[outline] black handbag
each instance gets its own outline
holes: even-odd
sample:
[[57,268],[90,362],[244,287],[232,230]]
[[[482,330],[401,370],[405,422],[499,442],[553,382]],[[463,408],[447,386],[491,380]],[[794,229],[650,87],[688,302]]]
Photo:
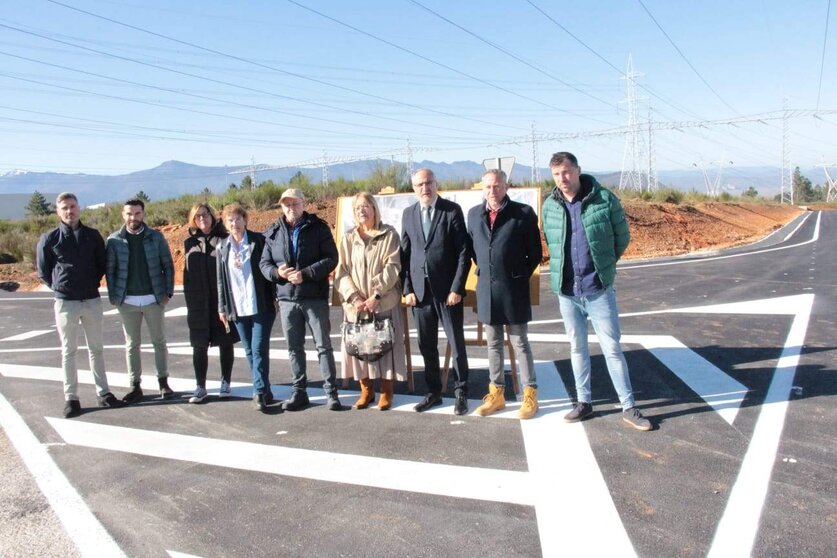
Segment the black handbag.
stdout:
[[342,325],[342,333],[344,346],[348,354],[366,362],[375,362],[393,349],[393,341],[394,333],[391,318],[376,318],[373,314],[367,313],[359,314],[356,323],[345,321]]

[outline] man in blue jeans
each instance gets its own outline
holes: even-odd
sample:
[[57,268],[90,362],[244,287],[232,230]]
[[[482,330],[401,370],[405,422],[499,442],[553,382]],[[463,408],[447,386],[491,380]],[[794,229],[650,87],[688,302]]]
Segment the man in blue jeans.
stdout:
[[563,419],[568,422],[576,422],[592,415],[591,368],[588,344],[587,320],[588,316],[597,335],[610,377],[623,409],[622,418],[627,424],[641,431],[651,430],[652,425],[636,408],[627,365],[620,344],[621,335],[614,286],[616,263],[628,246],[630,239],[629,229],[622,206],[616,196],[598,184],[594,177],[582,173],[576,157],[570,152],[557,152],[550,159],[550,169],[556,186],[543,203],[542,222],[550,254],[551,289],[558,295],[559,305],[571,347],[571,361],[577,393],[577,404]]
[[282,216],[265,231],[265,248],[262,254],[260,268],[265,278],[275,284],[282,326],[287,340],[289,358],[293,379],[293,393],[283,405],[283,410],[296,411],[308,407],[306,360],[304,348],[306,329],[310,327],[316,348],[329,410],[341,410],[335,382],[336,366],[331,342],[328,298],[329,292],[329,275],[338,265],[338,252],[331,230],[326,222],[306,212],[304,195],[299,189],[285,189],[280,198]]

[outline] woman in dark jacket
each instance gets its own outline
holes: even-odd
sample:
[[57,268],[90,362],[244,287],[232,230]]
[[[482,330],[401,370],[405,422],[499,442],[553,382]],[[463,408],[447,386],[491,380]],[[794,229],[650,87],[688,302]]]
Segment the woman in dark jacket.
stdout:
[[270,335],[276,313],[273,294],[273,285],[264,278],[259,268],[265,241],[262,234],[247,230],[247,212],[238,204],[230,204],[224,208],[223,215],[225,225],[230,235],[219,244],[217,264],[218,311],[221,321],[225,324],[233,323],[241,339],[252,375],[254,391],[253,403],[256,409],[264,412],[267,406],[274,402],[269,377],[269,351]]
[[187,319],[190,335],[190,343],[193,349],[193,363],[197,385],[189,403],[201,403],[207,399],[206,381],[208,366],[208,349],[210,345],[219,347],[222,380],[218,398],[228,398],[231,394],[230,382],[234,358],[234,345],[238,340],[237,331],[228,331],[220,320],[216,310],[218,303],[216,269],[216,254],[219,243],[228,236],[223,226],[217,219],[214,209],[207,203],[198,203],[191,208],[188,219],[189,235],[184,244],[184,255],[183,284],[187,310]]

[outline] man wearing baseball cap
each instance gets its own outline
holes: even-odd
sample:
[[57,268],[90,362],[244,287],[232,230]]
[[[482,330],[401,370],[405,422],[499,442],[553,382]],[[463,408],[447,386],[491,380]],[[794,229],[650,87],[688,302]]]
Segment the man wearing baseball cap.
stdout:
[[266,279],[275,283],[282,326],[288,345],[288,351],[293,379],[293,394],[283,405],[284,410],[296,411],[308,406],[305,346],[306,325],[311,329],[318,355],[320,370],[330,410],[341,410],[335,383],[336,368],[331,341],[328,299],[329,291],[328,275],[337,267],[338,251],[328,223],[304,210],[305,200],[301,189],[285,189],[280,198],[282,216],[265,231],[266,244],[262,256],[260,268]]

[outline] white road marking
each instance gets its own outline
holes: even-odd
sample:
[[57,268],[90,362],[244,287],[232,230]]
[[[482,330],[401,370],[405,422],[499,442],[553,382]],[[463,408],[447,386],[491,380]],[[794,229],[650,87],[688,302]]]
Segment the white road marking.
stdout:
[[0,342],[7,341],[9,342],[14,341],[22,341],[26,340],[46,334],[53,333],[53,330],[49,329],[50,330],[34,330],[23,333],[5,338],[0,340]]
[[171,550],[166,550],[166,551],[169,555],[172,558],[202,558],[200,557],[192,554],[188,554]]
[[125,557],[124,553],[96,518],[79,494],[56,464],[45,447],[41,444],[22,418],[4,396],[0,393],[0,420],[7,435],[23,461],[34,477],[40,489],[49,502],[66,531],[77,547],[82,556],[93,557]]
[[532,485],[529,473],[523,472],[400,460],[286,447],[167,433],[46,417],[49,423],[67,443],[82,446],[167,459],[330,482],[382,488],[443,496],[534,506],[534,496],[541,488]]
[[625,270],[678,265],[695,264],[726,259],[744,257],[794,248],[814,243],[818,240],[819,235],[822,212],[817,211],[817,219],[813,234],[811,239],[791,245],[750,251],[741,253],[687,260],[677,261],[670,261],[655,263],[640,264],[632,265],[630,264],[618,266],[618,270]]
[[569,424],[563,423],[562,414],[572,408],[571,400],[554,364],[548,361],[535,364],[539,399],[550,401],[549,405],[542,405],[539,414],[533,419],[520,422],[532,484],[537,487],[535,508],[541,544],[541,554],[546,557],[557,556],[588,555],[593,547],[595,555],[622,556],[636,556],[635,551],[619,515],[589,442],[582,423]]
[[815,295],[798,295],[798,300],[794,318],[756,423],[752,437],[723,515],[717,528],[708,557],[746,556],[751,555],[768,489],[783,429],[793,382],[805,338]]

